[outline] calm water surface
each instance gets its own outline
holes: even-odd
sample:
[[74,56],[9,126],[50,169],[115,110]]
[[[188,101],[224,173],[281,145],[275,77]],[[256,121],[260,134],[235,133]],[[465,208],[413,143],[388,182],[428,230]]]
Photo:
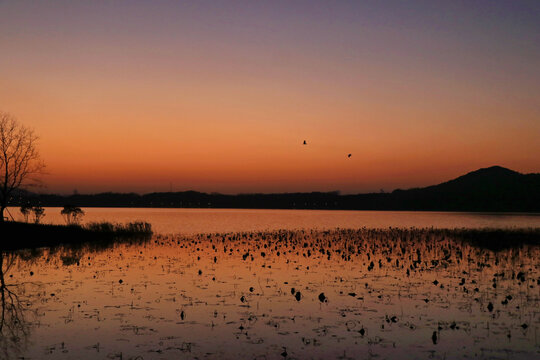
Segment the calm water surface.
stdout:
[[117,244],[106,250],[68,249],[2,253],[2,316],[0,326],[0,359],[240,359],[357,359],[462,358],[531,359],[540,357],[540,249],[532,245],[497,251],[482,249],[448,235],[430,235],[424,231],[386,231],[363,230],[304,231],[281,231],[219,235],[198,235],[156,236],[149,243]]
[[[239,359],[346,359],[471,358],[527,359],[540,358],[540,248],[532,245],[494,251],[477,247],[448,235],[430,235],[424,230],[401,231],[396,229],[379,231],[361,228],[432,227],[438,228],[519,227],[540,227],[540,215],[415,212],[190,209],[131,209],[87,208],[84,222],[99,221],[125,222],[140,220],[150,222],[157,234],[148,242],[116,245],[99,250],[65,248],[1,253],[0,290],[0,359]],[[47,208],[44,222],[63,223],[59,208]],[[12,214],[19,217],[17,209],[10,209]]]
[[[155,232],[169,234],[244,231],[256,231],[286,229],[315,229],[356,228],[366,227],[371,228],[403,227],[470,228],[493,227],[497,228],[518,227],[540,227],[540,214],[492,214],[470,213],[434,212],[365,211],[331,211],[309,210],[267,210],[235,209],[166,209],[144,208],[84,208],[85,213],[84,222],[101,221],[121,222],[136,221],[146,221],[151,223]],[[61,208],[46,208],[45,216],[42,222],[62,224],[64,220],[60,214]],[[17,219],[23,219],[17,208],[10,208],[10,213]]]

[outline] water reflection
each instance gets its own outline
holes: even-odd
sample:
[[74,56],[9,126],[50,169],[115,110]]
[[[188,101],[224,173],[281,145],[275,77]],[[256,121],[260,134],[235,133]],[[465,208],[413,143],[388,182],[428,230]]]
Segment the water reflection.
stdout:
[[[530,358],[539,352],[539,288],[540,280],[539,247],[534,237],[518,236],[523,240],[513,246],[485,246],[487,239],[478,242],[478,234],[469,231],[460,233],[438,230],[400,229],[382,230],[357,230],[256,232],[183,236],[156,236],[151,243],[117,244],[105,249],[58,249],[28,256],[17,255],[10,260],[14,283],[24,284],[28,303],[34,304],[39,319],[31,323],[32,337],[21,355],[34,358],[124,359],[201,358],[378,358],[436,358],[479,357]],[[499,238],[500,245],[508,244],[509,239]]]
[[29,318],[34,315],[31,309],[31,304],[26,301],[24,297],[24,291],[21,284],[11,283],[5,279],[9,279],[10,271],[15,263],[16,257],[14,254],[6,254],[0,251],[0,303],[1,307],[0,320],[0,353],[3,359],[7,359],[11,354],[20,354],[26,347],[30,333],[31,328]]

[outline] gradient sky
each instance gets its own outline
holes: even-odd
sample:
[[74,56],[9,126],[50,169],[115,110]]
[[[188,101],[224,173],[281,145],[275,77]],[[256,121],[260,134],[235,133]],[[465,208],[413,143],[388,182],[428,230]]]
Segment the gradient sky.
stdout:
[[540,172],[540,1],[257,1],[0,1],[0,110],[13,114],[21,122],[34,128],[40,137],[40,150],[47,167],[44,192],[169,191],[194,190],[225,193],[340,190],[349,193],[424,186],[444,181],[480,167],[500,165],[522,172]]

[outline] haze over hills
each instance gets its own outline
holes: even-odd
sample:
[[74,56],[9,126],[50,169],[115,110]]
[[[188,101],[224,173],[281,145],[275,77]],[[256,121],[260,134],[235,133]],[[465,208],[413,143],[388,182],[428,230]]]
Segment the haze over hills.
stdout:
[[66,196],[49,194],[36,194],[23,192],[12,201],[11,206],[18,206],[26,202],[48,206],[62,206],[69,204],[85,207],[160,207],[183,208],[244,208],[287,209],[334,209],[357,210],[412,210],[457,211],[522,212],[540,212],[540,174],[523,174],[498,166],[493,166],[471,172],[452,180],[436,185],[405,190],[397,189],[390,193],[373,193],[350,195],[341,195],[337,192],[287,193],[271,194],[244,194],[232,195],[200,193],[195,191],[150,193],[142,195],[131,193],[104,193],[88,195],[76,194]]

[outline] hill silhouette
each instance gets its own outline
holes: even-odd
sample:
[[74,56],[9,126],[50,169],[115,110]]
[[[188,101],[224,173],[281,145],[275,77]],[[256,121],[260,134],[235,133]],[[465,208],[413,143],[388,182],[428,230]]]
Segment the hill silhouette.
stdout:
[[540,174],[523,174],[498,166],[491,167],[480,169],[441,184],[418,189],[402,190],[395,190],[392,194],[396,203],[411,209],[440,210],[452,210],[457,211],[461,210],[476,211],[540,211]]
[[494,166],[473,171],[449,181],[436,185],[405,190],[397,189],[390,193],[373,193],[350,195],[341,195],[337,192],[287,193],[269,194],[247,194],[229,195],[213,193],[211,194],[193,191],[153,193],[141,195],[133,193],[104,193],[87,195],[81,194],[68,195],[36,194],[22,192],[12,201],[11,206],[18,206],[27,202],[48,206],[62,206],[69,204],[85,207],[160,207],[183,208],[237,208],[314,209],[375,210],[411,210],[456,211],[513,212],[540,212],[540,174],[523,174],[498,166]]

